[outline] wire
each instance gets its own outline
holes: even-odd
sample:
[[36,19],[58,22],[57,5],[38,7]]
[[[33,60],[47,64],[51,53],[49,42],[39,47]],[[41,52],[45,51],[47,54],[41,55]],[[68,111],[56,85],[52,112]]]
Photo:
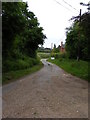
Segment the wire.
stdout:
[[64,6],[59,2],[55,0],[54,1],[60,5],[65,8],[71,12],[73,12],[71,10]]
[[68,3],[64,0],[61,0],[65,3],[78,12],[80,12],[78,10]]
[[[64,6],[59,2],[55,0],[54,1],[60,5],[65,8],[71,12],[73,12],[71,10]],[[65,1],[63,0],[63,1],[71,7],[78,12],[80,12],[78,10],[74,8],[69,4]]]

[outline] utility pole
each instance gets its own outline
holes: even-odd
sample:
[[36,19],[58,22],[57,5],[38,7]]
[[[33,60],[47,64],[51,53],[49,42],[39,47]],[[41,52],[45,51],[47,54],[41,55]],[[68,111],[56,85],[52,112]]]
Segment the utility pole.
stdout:
[[53,43],[51,43],[51,56],[53,52]]
[[[80,37],[80,32],[79,30],[79,34],[78,45],[78,50],[77,61],[79,61],[80,53],[79,41]],[[80,27],[81,19],[81,10],[80,8],[80,13],[79,18],[80,16],[79,21],[79,25]]]
[[51,51],[53,48],[53,43],[51,43]]

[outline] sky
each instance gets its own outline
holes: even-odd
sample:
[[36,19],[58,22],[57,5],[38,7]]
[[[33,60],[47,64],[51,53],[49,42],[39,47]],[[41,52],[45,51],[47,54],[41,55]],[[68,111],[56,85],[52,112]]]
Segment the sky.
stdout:
[[81,7],[80,2],[86,3],[86,4],[90,1],[88,0],[23,0],[23,1],[28,3],[29,9],[30,11],[34,12],[34,13],[38,19],[39,22],[41,27],[43,27],[43,33],[46,35],[47,39],[46,38],[43,46],[46,47],[51,48],[51,43],[56,44],[56,46],[61,45],[61,41],[63,41],[63,43],[65,43],[66,35],[66,28],[70,26],[71,26],[72,22],[71,20],[70,22],[70,18],[72,18],[72,16],[78,16],[80,12],[80,9],[82,9],[82,14],[87,11],[87,7],[86,6],[82,6]]

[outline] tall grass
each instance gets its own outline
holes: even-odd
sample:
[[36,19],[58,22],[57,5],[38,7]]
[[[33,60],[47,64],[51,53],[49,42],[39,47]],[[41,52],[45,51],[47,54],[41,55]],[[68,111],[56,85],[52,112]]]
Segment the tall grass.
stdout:
[[2,76],[2,82],[3,84],[6,83],[10,82],[14,80],[27,74],[29,74],[38,70],[42,67],[42,65],[39,58],[31,58],[27,56],[24,56],[17,59],[15,59],[11,58],[10,60],[10,58],[4,61],[3,64],[2,69],[3,67],[2,71],[3,69]]
[[39,59],[32,58],[25,56],[24,55],[23,59],[19,58],[20,59],[13,59],[5,60],[3,63],[3,67],[2,65],[3,71],[3,72],[16,71],[14,70],[26,69],[30,67],[32,67],[37,64],[39,64],[40,60],[39,62]]
[[35,72],[42,68],[43,66],[44,65],[40,62],[39,64],[33,66],[33,67],[25,69],[22,69],[14,71],[10,71],[6,73],[3,73],[2,82],[2,84],[6,84],[16,80],[22,77],[24,77],[24,76],[29,74],[30,76],[30,74]]

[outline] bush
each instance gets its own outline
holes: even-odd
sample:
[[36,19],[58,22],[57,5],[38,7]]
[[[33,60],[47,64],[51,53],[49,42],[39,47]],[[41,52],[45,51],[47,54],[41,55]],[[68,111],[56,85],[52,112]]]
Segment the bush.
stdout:
[[25,56],[24,55],[22,59],[16,59],[18,60],[11,59],[4,61],[2,68],[3,72],[14,71],[15,70],[26,69],[34,66],[35,65],[39,64],[40,60],[39,62],[39,59],[35,58],[37,59],[33,58],[32,58]]
[[62,53],[61,55],[60,53],[61,58],[66,58],[66,53]]
[[67,53],[53,53],[52,52],[51,57],[55,57],[55,59],[67,58],[67,56],[68,58]]

